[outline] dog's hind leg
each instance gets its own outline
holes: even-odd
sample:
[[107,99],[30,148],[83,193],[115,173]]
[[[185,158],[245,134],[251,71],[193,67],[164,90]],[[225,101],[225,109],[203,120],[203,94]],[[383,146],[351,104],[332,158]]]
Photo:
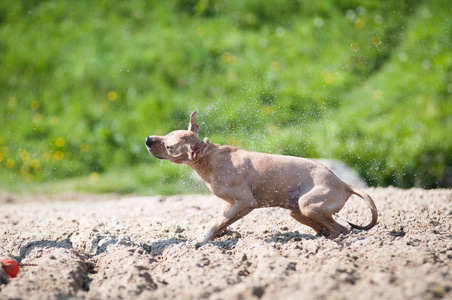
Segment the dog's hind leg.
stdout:
[[310,227],[319,235],[323,235],[327,232],[326,231],[325,227],[313,221],[307,217],[302,214],[301,213],[299,209],[292,209],[294,210],[290,210],[290,216],[302,224]]
[[316,231],[320,234],[325,236],[330,239],[334,239],[342,233],[349,233],[348,229],[335,221],[332,216],[332,215],[340,210],[346,202],[340,198],[340,194],[335,193],[333,194],[327,190],[320,188],[318,189],[313,189],[299,198],[298,202],[301,214],[313,222],[325,228],[329,232],[321,231]]

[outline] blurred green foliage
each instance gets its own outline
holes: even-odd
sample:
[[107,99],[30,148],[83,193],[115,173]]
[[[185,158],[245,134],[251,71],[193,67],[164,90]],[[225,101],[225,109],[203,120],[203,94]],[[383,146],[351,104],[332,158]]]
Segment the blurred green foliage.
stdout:
[[449,0],[357,1],[238,0],[106,1],[10,1],[0,2],[0,188],[36,192],[70,189],[103,192],[163,194],[205,191],[200,183],[191,179],[190,168],[157,161],[150,156],[144,146],[144,137],[187,127],[189,113],[197,108],[201,137],[208,136],[211,142],[236,145],[250,150],[308,157],[326,157],[341,159],[359,172],[370,185],[431,188],[452,186],[452,5]]

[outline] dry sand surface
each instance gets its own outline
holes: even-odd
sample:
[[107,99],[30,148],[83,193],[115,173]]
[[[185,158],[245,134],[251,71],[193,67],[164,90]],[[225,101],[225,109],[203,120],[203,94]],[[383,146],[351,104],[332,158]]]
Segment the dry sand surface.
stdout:
[[[121,197],[113,195],[94,196],[90,195],[68,194],[56,196],[17,197],[0,193],[0,256],[14,256],[21,263],[37,265],[22,267],[18,276],[0,284],[0,299],[295,299],[452,299],[452,190],[435,190],[383,188],[365,189],[374,199],[380,213],[380,223],[368,232],[355,230],[334,240],[314,236],[310,228],[297,223],[283,209],[264,209],[256,210],[232,226],[229,231],[213,243],[196,248],[196,243],[204,237],[220,208],[221,200],[209,195],[193,195],[162,197]],[[359,224],[367,224],[371,213],[360,198],[351,198],[338,217]]]

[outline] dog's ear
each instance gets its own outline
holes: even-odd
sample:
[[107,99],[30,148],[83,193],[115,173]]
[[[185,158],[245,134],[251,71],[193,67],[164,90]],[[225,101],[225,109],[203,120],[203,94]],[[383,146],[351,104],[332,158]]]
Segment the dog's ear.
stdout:
[[193,111],[190,117],[190,121],[189,125],[188,130],[194,132],[197,136],[199,132],[199,127],[195,122],[195,118],[197,111]]
[[191,148],[190,157],[191,159],[195,159],[199,152],[209,143],[209,139],[207,138],[205,138],[204,141],[199,141],[194,145]]

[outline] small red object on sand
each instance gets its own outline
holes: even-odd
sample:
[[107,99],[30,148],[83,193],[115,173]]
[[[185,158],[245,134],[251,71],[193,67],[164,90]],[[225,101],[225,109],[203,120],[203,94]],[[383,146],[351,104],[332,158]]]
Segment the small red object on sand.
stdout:
[[2,267],[6,272],[9,277],[16,277],[19,271],[19,265],[15,260],[11,259],[2,259],[0,262],[2,266]]

